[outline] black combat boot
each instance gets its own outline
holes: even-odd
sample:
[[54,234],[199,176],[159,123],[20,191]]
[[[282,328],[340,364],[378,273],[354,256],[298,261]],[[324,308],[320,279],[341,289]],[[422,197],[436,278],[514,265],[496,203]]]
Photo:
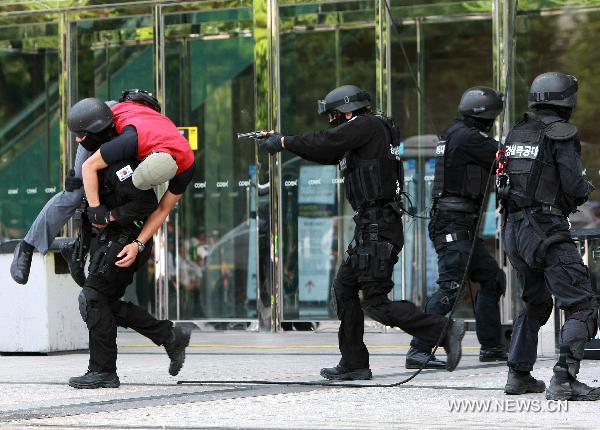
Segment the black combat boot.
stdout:
[[452,323],[447,332],[446,337],[442,345],[447,353],[446,364],[446,368],[449,372],[455,370],[460,361],[462,353],[462,348],[461,343],[466,331],[465,323],[461,320],[452,320]]
[[23,241],[21,241],[15,248],[13,260],[10,267],[10,273],[15,282],[25,285],[28,281],[33,253],[34,247]]
[[71,275],[74,280],[80,287],[84,286],[86,278],[85,274],[84,269],[78,262],[73,260],[73,256],[74,248],[77,242],[72,243],[63,245],[60,252],[62,256],[65,260],[68,266],[69,271]]
[[[407,353],[406,358],[405,367],[408,369],[419,369],[427,360],[429,358],[430,352],[423,351],[413,347],[411,347]],[[438,359],[434,355],[427,363],[423,368],[426,369],[446,369],[446,362]]]
[[191,329],[178,326],[172,328],[172,336],[170,340],[164,343],[165,349],[170,359],[169,372],[170,375],[175,376],[179,373],[184,363],[186,354],[185,350],[189,343],[191,335]]
[[84,375],[77,377],[73,377],[69,379],[69,385],[74,388],[81,389],[112,388],[118,388],[120,385],[120,381],[118,375],[113,372],[97,372],[88,370]]
[[519,395],[529,393],[542,393],[545,389],[545,382],[538,380],[531,376],[530,372],[522,371],[517,371],[509,367],[508,377],[504,392],[510,395]]
[[372,379],[372,371],[368,368],[351,370],[344,367],[338,364],[337,366],[330,368],[324,368],[320,370],[320,375],[326,379],[331,380],[368,380]]
[[479,361],[482,362],[505,361],[507,361],[507,354],[505,348],[501,346],[494,347],[488,348],[481,347],[479,355]]
[[600,400],[600,387],[591,387],[573,378],[567,378],[566,380],[555,374],[552,378],[549,386],[546,390],[546,400],[560,400],[583,401],[593,401]]

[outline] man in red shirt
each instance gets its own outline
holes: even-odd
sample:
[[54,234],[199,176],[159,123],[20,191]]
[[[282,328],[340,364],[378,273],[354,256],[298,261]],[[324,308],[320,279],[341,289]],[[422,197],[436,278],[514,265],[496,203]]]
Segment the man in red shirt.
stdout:
[[[69,129],[76,134],[78,146],[74,168],[65,181],[65,191],[57,194],[46,204],[32,225],[24,239],[17,246],[10,270],[11,275],[17,283],[26,284],[28,280],[33,250],[45,254],[56,235],[82,202],[82,164],[86,165],[85,190],[91,207],[89,213],[97,225],[106,225],[111,220],[108,210],[99,204],[97,172],[108,165],[132,158],[143,160],[134,173],[133,183],[142,190],[169,181],[168,190],[160,201],[158,209],[152,215],[137,240],[142,246],[157,230],[186,189],[194,174],[194,155],[188,143],[168,118],[161,114],[160,103],[149,93],[142,90],[127,90],[122,93],[119,103],[113,101],[105,103],[96,98],[85,98],[71,107],[68,120]],[[139,247],[133,242],[124,249],[124,258],[118,261],[118,266],[129,267],[135,260]],[[98,151],[102,143],[103,149]]]
[[119,136],[106,143],[83,163],[82,172],[84,189],[89,205],[88,216],[93,224],[106,225],[110,220],[110,214],[106,207],[100,204],[98,193],[98,171],[119,161],[137,157],[142,161],[133,174],[133,184],[140,189],[147,189],[169,181],[168,189],[159,201],[159,206],[150,216],[135,241],[127,245],[119,255],[119,260],[115,263],[120,267],[129,267],[135,260],[138,253],[163,223],[172,209],[182,196],[194,173],[194,155],[188,143],[170,119],[151,107],[128,98],[132,96],[132,92],[124,92],[121,102],[112,107],[114,118],[113,123]]

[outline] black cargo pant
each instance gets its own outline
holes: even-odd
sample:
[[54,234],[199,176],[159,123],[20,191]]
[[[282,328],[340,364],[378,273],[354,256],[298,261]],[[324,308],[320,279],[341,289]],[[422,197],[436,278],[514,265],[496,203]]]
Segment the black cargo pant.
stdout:
[[[425,313],[409,301],[390,301],[387,296],[393,287],[392,276],[393,268],[398,259],[397,255],[403,245],[403,233],[401,216],[391,206],[367,208],[354,217],[356,225],[353,240],[349,245],[344,261],[340,267],[333,283],[334,299],[337,315],[341,322],[338,335],[341,354],[340,366],[350,369],[369,368],[369,354],[363,340],[364,330],[364,312],[373,319],[388,326],[398,327],[412,335],[422,337],[425,341],[435,344],[442,332],[447,321],[445,317]],[[362,303],[359,297],[359,289],[363,292]]]
[[[480,238],[477,238],[469,269],[469,273],[466,279],[480,283],[480,288],[475,298],[474,306],[477,338],[483,348],[489,348],[501,346],[501,324],[499,300],[505,289],[505,275]],[[428,301],[425,306],[426,312],[445,316],[451,309],[457,299],[458,288],[463,277],[473,240],[466,238],[444,243],[439,243],[435,246],[438,258],[438,284],[439,288]],[[429,225],[429,237],[436,244],[436,239],[453,233],[461,236],[467,232],[471,232],[472,237],[476,224],[476,219],[473,213],[437,210],[432,212],[432,216]],[[411,342],[411,346],[425,352],[430,352],[434,345],[418,338],[414,338]]]
[[100,372],[115,372],[117,356],[117,326],[129,327],[153,341],[156,345],[162,345],[171,338],[172,322],[167,320],[158,320],[146,311],[130,302],[124,302],[120,300],[126,288],[133,280],[134,273],[146,263],[151,253],[152,243],[148,243],[144,251],[138,255],[136,262],[131,267],[121,268],[115,265],[118,253],[137,236],[137,232],[124,233],[118,228],[108,227],[92,245],[88,277],[79,296],[79,306],[82,317],[88,328],[90,357],[88,370]]
[[[561,329],[559,340],[559,346],[561,354],[559,361],[575,377],[583,355],[585,343],[595,335],[597,330],[597,309],[591,287],[588,269],[584,264],[580,255],[568,232],[569,228],[566,217],[532,212],[528,210],[509,215],[503,230],[503,239],[506,252],[512,264],[518,272],[518,279],[523,290],[522,297],[525,304],[523,308],[514,320],[508,360],[508,367],[521,371],[531,371],[537,358],[538,330],[547,322],[553,308],[552,295],[556,299],[557,305],[566,312],[567,319]],[[556,232],[568,238],[547,246],[546,253],[540,252],[543,241],[549,237],[557,237]]]

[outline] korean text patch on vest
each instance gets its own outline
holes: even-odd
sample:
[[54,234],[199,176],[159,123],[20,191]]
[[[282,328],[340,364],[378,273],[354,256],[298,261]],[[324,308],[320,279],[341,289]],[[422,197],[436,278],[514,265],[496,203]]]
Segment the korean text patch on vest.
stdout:
[[400,161],[401,161],[401,150],[400,146],[392,146],[390,143],[389,148],[389,158],[393,160]]
[[513,130],[507,140],[506,153],[507,157],[512,158],[519,158],[536,159],[539,151],[539,133],[526,130]]
[[437,156],[442,156],[445,154],[446,142],[445,140],[440,140],[437,145],[436,147],[435,154]]
[[116,172],[116,174],[120,181],[122,182],[124,181],[133,175],[133,170],[129,164]]

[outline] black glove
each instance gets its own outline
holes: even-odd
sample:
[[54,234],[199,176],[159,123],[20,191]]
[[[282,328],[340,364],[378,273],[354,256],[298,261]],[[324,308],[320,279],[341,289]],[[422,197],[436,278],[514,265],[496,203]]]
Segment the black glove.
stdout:
[[70,169],[67,174],[65,181],[64,187],[66,191],[71,192],[82,187],[83,183],[81,178],[79,178],[75,177],[75,173],[74,169]]
[[283,147],[281,143],[282,135],[275,133],[269,135],[266,139],[259,141],[259,152],[263,153],[267,152],[272,155],[282,151]]
[[85,210],[89,221],[93,224],[101,225],[105,225],[109,224],[109,210],[105,205],[101,205],[94,207],[89,207]]

